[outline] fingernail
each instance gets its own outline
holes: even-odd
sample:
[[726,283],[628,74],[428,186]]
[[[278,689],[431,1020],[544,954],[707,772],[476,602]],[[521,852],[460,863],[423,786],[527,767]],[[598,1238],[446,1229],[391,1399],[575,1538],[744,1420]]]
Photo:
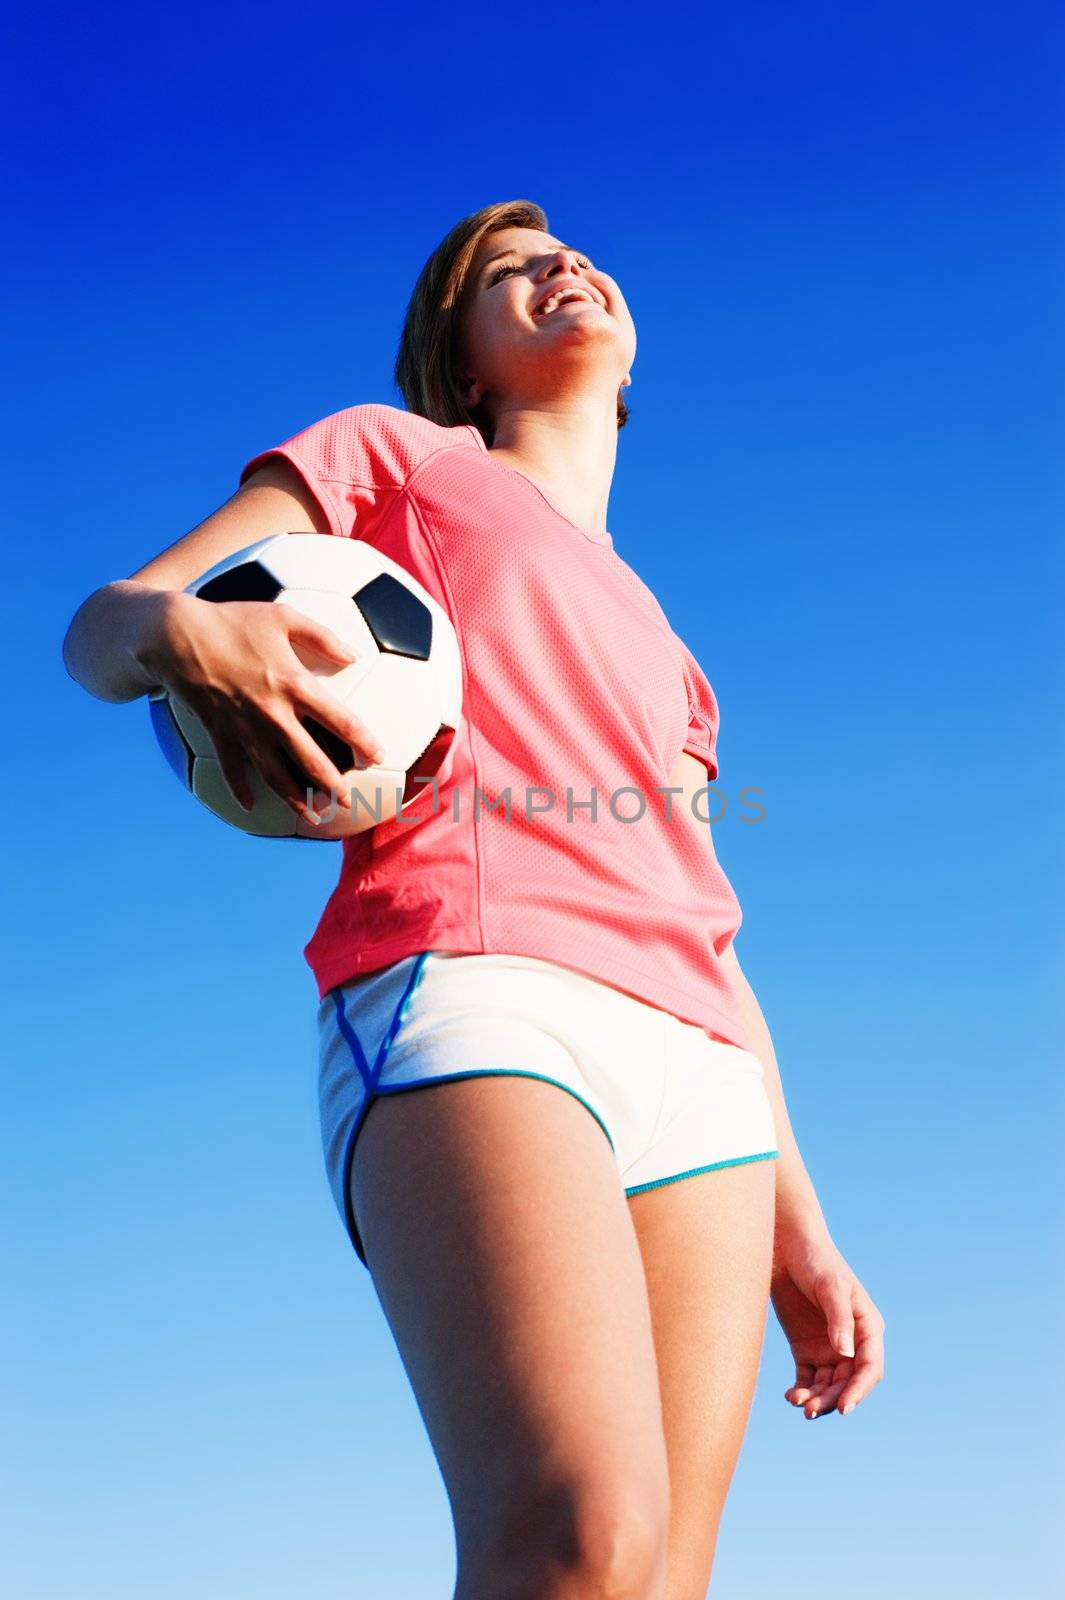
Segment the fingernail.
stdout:
[[852,1340],[848,1339],[841,1343],[839,1347],[841,1354],[845,1357],[853,1357],[855,1353]]

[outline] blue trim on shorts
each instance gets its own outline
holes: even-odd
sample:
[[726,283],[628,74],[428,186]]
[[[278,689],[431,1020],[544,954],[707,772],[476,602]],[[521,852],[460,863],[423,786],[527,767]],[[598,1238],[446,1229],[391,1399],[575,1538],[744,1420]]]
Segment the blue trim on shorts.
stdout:
[[490,1068],[486,1069],[472,1069],[454,1073],[437,1075],[424,1079],[378,1088],[376,1092],[377,1096],[400,1093],[408,1089],[427,1087],[437,1083],[452,1082],[470,1078],[494,1076],[514,1076],[528,1078],[553,1084],[568,1093],[587,1109],[604,1133],[616,1157],[616,1148],[609,1130],[595,1109],[569,1085],[545,1075],[525,1069]]
[[624,1189],[627,1197],[671,1184],[685,1178],[703,1173],[750,1162],[776,1158],[780,1155],[778,1149],[723,1161],[691,1169],[670,1176]]
[[605,1135],[616,1158],[616,1149],[609,1129],[593,1107],[568,1085],[545,1075],[522,1069],[474,1069],[430,1077],[380,1088],[379,1081],[386,1057],[404,1019],[412,996],[421,980],[430,950],[419,954],[372,1068],[362,1044],[345,1011],[342,985],[332,990],[338,1028],[347,1043],[365,1090],[364,1099],[347,1139],[342,1160],[342,1185],[345,1225],[357,1257],[368,1267],[355,1220],[351,1199],[351,1172],[356,1141],[371,1105],[379,1097],[431,1086],[435,1084],[489,1076],[518,1076],[550,1083],[570,1094],[590,1113]]
[[350,1198],[350,1171],[356,1138],[376,1093],[378,1081],[385,1059],[405,1016],[412,996],[421,980],[430,951],[422,951],[415,960],[406,985],[381,1044],[372,1068],[360,1040],[346,1014],[341,985],[332,990],[338,1028],[348,1045],[365,1090],[364,1100],[346,1142],[342,1165],[342,1178],[346,1229],[360,1259],[367,1264],[360,1245]]

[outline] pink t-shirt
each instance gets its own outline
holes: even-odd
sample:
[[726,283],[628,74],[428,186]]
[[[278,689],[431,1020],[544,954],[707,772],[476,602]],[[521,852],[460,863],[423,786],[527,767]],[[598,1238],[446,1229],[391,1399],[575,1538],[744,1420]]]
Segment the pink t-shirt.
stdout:
[[682,795],[662,793],[682,749],[699,757],[715,780],[719,712],[712,688],[648,587],[615,551],[611,535],[583,531],[558,511],[531,479],[493,459],[474,425],[446,427],[385,403],[347,407],[247,461],[240,483],[271,457],[284,457],[298,470],[338,537],[365,539],[412,574],[447,612],[457,632],[463,664],[463,718],[435,791],[427,788],[403,815],[343,841],[340,876],[304,953],[320,992],[421,950],[532,955],[580,970],[747,1049],[735,991],[720,959],[741,924],[740,905],[715,855],[709,825],[693,816]]

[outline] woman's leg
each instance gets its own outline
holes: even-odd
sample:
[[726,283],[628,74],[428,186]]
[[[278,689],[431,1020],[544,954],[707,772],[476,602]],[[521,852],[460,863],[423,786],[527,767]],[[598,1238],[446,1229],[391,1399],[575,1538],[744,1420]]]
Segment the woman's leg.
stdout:
[[664,1600],[670,1488],[652,1329],[639,1249],[613,1152],[599,1124],[571,1093],[534,1078],[488,1076],[432,1085],[381,1097],[372,1106],[358,1139],[352,1171],[352,1203],[374,1284],[412,1385],[444,1478],[455,1522],[458,1565],[456,1600]]
[[629,1197],[650,1303],[668,1458],[671,1505],[666,1600],[704,1600],[711,1575],[719,1523],[747,1424],[761,1358],[768,1305],[775,1203],[776,1161],[765,1159],[695,1175]]

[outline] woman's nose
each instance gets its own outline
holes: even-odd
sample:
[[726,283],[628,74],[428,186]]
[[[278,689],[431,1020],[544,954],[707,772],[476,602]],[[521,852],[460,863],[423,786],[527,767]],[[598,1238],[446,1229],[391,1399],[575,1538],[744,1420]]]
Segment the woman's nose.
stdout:
[[550,255],[546,272],[546,276],[554,275],[560,270],[564,271],[575,266],[578,252],[564,247],[561,247]]

